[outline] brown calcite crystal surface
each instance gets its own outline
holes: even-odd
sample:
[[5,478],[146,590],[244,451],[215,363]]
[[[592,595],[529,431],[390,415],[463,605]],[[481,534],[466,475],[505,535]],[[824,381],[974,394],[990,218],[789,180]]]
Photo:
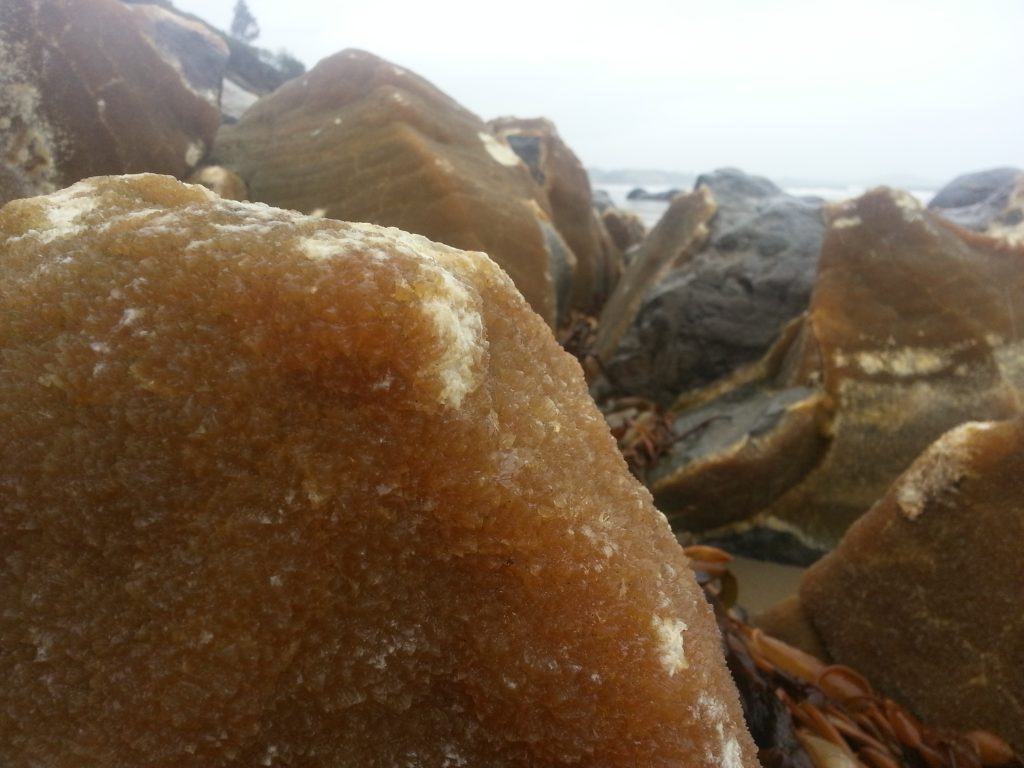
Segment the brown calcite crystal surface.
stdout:
[[46,193],[92,175],[147,171],[183,176],[202,158],[212,141],[220,121],[218,106],[204,99],[141,33],[132,11],[116,0],[4,0],[0,5],[0,204],[22,196]]
[[[1003,240],[971,233],[924,210],[911,196],[895,190],[879,189],[832,208],[808,315],[786,334],[750,376],[738,375],[735,386],[717,386],[691,410],[680,412],[676,425],[691,427],[652,474],[659,507],[685,527],[692,523],[703,530],[738,519],[742,523],[714,534],[747,538],[767,558],[781,557],[765,540],[789,541],[809,559],[833,548],[850,524],[870,507],[925,448],[946,431],[968,420],[1002,420],[1021,413],[1024,389],[1024,250]],[[728,481],[747,477],[754,459],[762,480],[774,476],[786,482],[763,482],[754,494],[750,483]],[[753,409],[769,417],[751,420],[749,429],[739,422]],[[799,415],[788,406],[789,418],[781,418],[786,403],[802,403]],[[707,487],[720,491],[714,507],[708,503]]]
[[626,470],[578,368],[492,260],[393,229],[318,219],[257,204],[228,201],[164,176],[93,178],[47,197],[16,200],[0,211],[0,535],[4,565],[0,573],[0,763],[7,765],[249,766],[756,766],[711,613],[664,518]]
[[1024,535],[1024,419],[1005,422],[969,422],[943,435],[896,481],[876,505],[853,525],[836,550],[813,566],[804,577],[799,591],[803,609],[836,662],[855,667],[885,694],[895,698],[931,724],[965,730],[988,729],[1008,740],[1019,753],[1024,749],[1024,579],[1024,562],[1020,550]]
[[214,161],[234,171],[248,184],[250,199],[309,213],[320,209],[329,218],[395,226],[456,247],[485,252],[505,269],[532,307],[553,326],[569,304],[577,258],[554,226],[548,201],[525,165],[506,143],[494,135],[483,121],[415,73],[362,51],[346,50],[320,61],[309,73],[287,83],[249,108],[237,124],[220,129],[214,150]]

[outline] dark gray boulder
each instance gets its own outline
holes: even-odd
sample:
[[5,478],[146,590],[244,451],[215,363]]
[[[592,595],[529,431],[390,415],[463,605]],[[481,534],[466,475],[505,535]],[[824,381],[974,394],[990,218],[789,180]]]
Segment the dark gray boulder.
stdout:
[[1010,167],[1005,167],[961,175],[942,188],[929,203],[928,208],[963,227],[977,231],[987,231],[995,222],[1010,225],[1021,223],[1012,221],[1000,221],[1007,211],[1010,200],[1015,188],[1024,178],[1024,171]]
[[614,391],[645,397],[667,406],[682,392],[707,384],[762,356],[786,323],[806,309],[814,281],[824,230],[821,202],[789,196],[770,181],[731,168],[700,176],[696,184],[710,192],[718,208],[709,223],[710,234],[701,250],[649,284],[637,311],[614,351],[602,358],[608,383]]

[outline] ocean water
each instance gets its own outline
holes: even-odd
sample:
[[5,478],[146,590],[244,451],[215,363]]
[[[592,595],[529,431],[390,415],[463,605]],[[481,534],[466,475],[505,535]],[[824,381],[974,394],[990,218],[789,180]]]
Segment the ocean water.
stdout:
[[[595,184],[593,189],[606,191],[617,207],[635,212],[641,219],[649,230],[656,224],[668,207],[668,202],[653,201],[627,200],[627,194],[639,185],[651,193],[665,192],[670,187],[658,187],[641,185],[611,184]],[[819,197],[829,202],[836,202],[856,197],[868,190],[864,187],[852,186],[783,187],[784,191],[795,196],[808,196]],[[936,193],[931,190],[907,190],[925,206]]]

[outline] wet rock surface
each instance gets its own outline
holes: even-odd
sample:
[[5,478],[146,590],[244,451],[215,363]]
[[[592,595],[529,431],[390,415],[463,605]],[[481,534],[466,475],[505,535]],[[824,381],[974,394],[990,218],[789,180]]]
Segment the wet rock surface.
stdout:
[[615,245],[625,256],[624,261],[630,261],[631,257],[626,255],[629,250],[642,243],[647,234],[646,227],[639,215],[634,212],[612,207],[607,207],[601,211],[600,215],[605,228]]
[[929,203],[929,209],[966,228],[1006,239],[1018,243],[1024,242],[1024,171],[1014,168],[1001,168],[959,176],[941,189]]
[[50,192],[90,175],[150,171],[183,177],[205,154],[219,123],[218,109],[193,91],[186,80],[139,31],[133,10],[113,0],[56,0],[44,4],[27,0],[6,0],[0,7],[0,164],[0,204],[25,195]]
[[[774,341],[784,325],[807,308],[824,230],[820,203],[789,196],[767,180],[730,169],[700,176],[696,187],[708,190],[716,208],[705,243],[685,261],[676,263],[667,273],[657,272],[641,286],[642,300],[628,319],[628,328],[613,346],[610,337],[600,351],[612,390],[645,397],[667,406],[682,392],[707,384],[760,357]],[[655,252],[654,232],[643,248]],[[654,258],[671,261],[671,254],[660,254]],[[674,202],[665,216],[673,215]]]
[[601,313],[594,348],[595,355],[604,362],[610,359],[628,330],[650,287],[657,284],[672,269],[687,262],[702,248],[708,237],[708,223],[716,211],[714,199],[706,189],[699,189],[693,193],[676,197],[658,224],[632,255],[628,266]]
[[1024,590],[1024,565],[1018,549],[1024,534],[1024,419],[1009,422],[965,424],[947,433],[926,450],[871,509],[853,525],[836,550],[814,565],[805,575],[799,592],[803,609],[835,661],[856,667],[884,692],[935,725],[965,730],[988,729],[1006,738],[1018,752],[1024,751],[1024,627],[1019,603]]
[[[806,563],[834,547],[850,524],[879,498],[892,481],[940,434],[967,420],[1007,418],[1020,412],[1024,379],[1024,346],[1018,321],[1024,311],[1024,251],[997,240],[968,233],[925,211],[906,194],[881,188],[833,209],[809,314],[787,332],[763,362],[703,393],[679,418],[692,433],[671,451],[654,471],[663,484],[653,487],[663,510],[681,526],[707,529],[714,519],[741,521],[710,535],[752,556]],[[743,423],[750,411],[785,400],[805,387],[816,394],[803,401],[814,410],[765,430]],[[761,485],[755,494],[747,483],[751,454],[765,477],[787,481]],[[794,454],[793,441],[807,448]]]
[[587,313],[595,313],[607,298],[621,272],[621,252],[607,232],[600,216],[596,213],[587,172],[577,157],[561,138],[552,122],[543,118],[529,119],[502,118],[488,122],[496,135],[505,140],[528,166],[535,180],[544,191],[551,206],[553,223],[577,259],[573,277],[571,308]]
[[150,4],[127,5],[144,36],[172,68],[179,73],[188,88],[216,108],[220,108],[221,85],[226,71],[230,53],[229,47],[223,38],[201,22],[184,17],[165,8]]
[[308,213],[321,208],[326,217],[395,226],[456,247],[486,252],[505,269],[534,309],[552,325],[569,306],[576,258],[554,226],[546,198],[519,157],[479,119],[419,76],[365,52],[345,51],[323,60],[307,74],[286,84],[250,108],[236,125],[224,127],[218,134],[214,161],[236,172],[248,185],[251,199]]
[[412,758],[424,765],[756,765],[710,610],[670,529],[622,462],[575,364],[492,261],[391,229],[315,219],[261,205],[228,201],[162,176],[94,178],[47,197],[15,201],[0,211],[0,434],[0,529],[5,567],[0,573],[0,762],[12,765],[392,765]]

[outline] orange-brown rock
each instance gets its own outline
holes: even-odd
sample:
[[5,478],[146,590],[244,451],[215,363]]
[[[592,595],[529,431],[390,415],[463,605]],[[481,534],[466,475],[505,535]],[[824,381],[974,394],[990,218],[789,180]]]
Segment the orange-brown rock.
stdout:
[[904,704],[932,725],[968,730],[985,729],[1004,737],[1019,752],[1024,751],[1024,617],[1020,606],[1024,588],[1024,561],[1019,553],[1024,531],[1024,419],[1006,422],[967,422],[941,437],[893,484],[877,504],[853,525],[836,550],[813,566],[804,577],[800,592],[804,609],[835,661],[855,667],[885,694]]
[[192,173],[186,180],[187,182],[202,185],[224,198],[243,201],[248,199],[248,192],[245,182],[235,173],[221,166],[206,166]]
[[288,83],[250,108],[237,123],[218,132],[214,161],[238,173],[248,185],[251,199],[308,213],[323,208],[327,217],[395,226],[456,247],[487,252],[507,272],[534,309],[552,325],[569,304],[576,259],[552,223],[547,200],[521,160],[505,142],[494,136],[482,121],[418,75],[367,53],[347,50],[323,60],[308,73]]
[[[756,556],[806,562],[835,546],[848,526],[875,502],[898,475],[937,437],[963,421],[1004,419],[1021,412],[1024,395],[1024,343],[1019,318],[1024,316],[1024,249],[961,229],[926,211],[907,194],[880,188],[832,209],[809,313],[800,326],[789,331],[762,364],[690,401],[697,405],[681,414],[676,427],[686,433],[652,474],[658,506],[684,527],[692,525],[706,531],[720,521],[741,520],[738,526],[715,534],[741,537],[731,542]],[[749,473],[758,467],[756,485]]]
[[528,166],[534,178],[544,191],[551,206],[553,222],[577,258],[570,308],[595,315],[610,293],[621,272],[621,250],[616,247],[595,208],[588,174],[580,161],[559,135],[553,123],[546,118],[526,119],[505,117],[488,122],[491,129],[500,137],[506,140]]
[[632,248],[641,244],[647,233],[643,220],[634,212],[613,207],[600,211],[601,220],[617,248],[624,254]]
[[751,624],[769,635],[805,652],[810,654],[824,663],[831,663],[831,658],[820,636],[814,628],[797,594],[793,595],[754,615]]
[[150,171],[183,176],[203,157],[220,122],[218,108],[189,89],[185,78],[166,61],[139,31],[133,12],[116,0],[5,0],[0,6],[0,160],[0,203],[26,195],[50,192],[80,179],[99,174]]
[[91,179],[50,196],[14,201],[0,212],[0,530],[4,567],[0,571],[0,764],[15,766],[471,765],[476,766],[755,766],[755,760],[710,611],[663,516],[628,473],[574,363],[493,261],[396,230],[318,219],[257,204],[229,201],[164,176]]

